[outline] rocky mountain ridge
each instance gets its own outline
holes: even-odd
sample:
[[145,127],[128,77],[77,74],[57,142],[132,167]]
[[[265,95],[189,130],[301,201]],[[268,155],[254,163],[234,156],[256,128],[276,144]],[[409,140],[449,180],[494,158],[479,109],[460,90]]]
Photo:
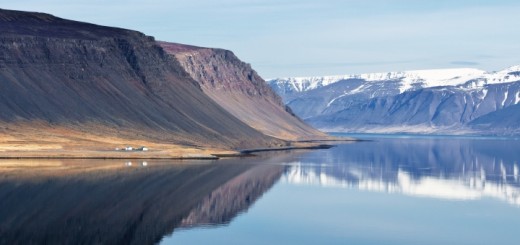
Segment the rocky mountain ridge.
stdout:
[[471,68],[432,69],[430,70],[417,70],[393,72],[376,73],[356,74],[342,75],[334,76],[281,78],[269,79],[268,82],[278,94],[284,95],[304,92],[316,89],[342,81],[347,80],[353,80],[357,79],[375,83],[389,81],[399,81],[398,87],[401,93],[408,90],[416,88],[425,88],[441,86],[454,86],[461,85],[471,80],[476,80],[486,84],[506,83],[508,82],[517,81],[519,77],[520,65],[498,71],[492,72]]
[[[236,101],[221,104],[206,93],[204,80],[194,80],[189,67],[174,56],[168,54],[154,38],[134,31],[66,20],[46,14],[6,10],[0,10],[0,136],[0,151],[28,145],[35,149],[67,150],[72,149],[106,150],[133,141],[143,144],[172,145],[181,150],[199,154],[197,149],[232,149],[252,147],[266,147],[286,145],[287,141],[279,139],[289,135],[297,139],[299,133],[320,134],[286,111],[279,99],[249,66],[246,74],[250,87],[240,93],[239,97],[246,95],[273,105],[263,113],[269,114],[271,109],[275,110],[271,128],[274,133],[269,136],[255,129],[256,125],[248,125],[254,118],[249,121],[237,118],[237,112],[228,110]],[[293,128],[295,123],[303,128],[300,132],[284,134],[286,129],[277,127],[279,118],[291,118],[288,122],[279,123]],[[230,64],[242,62],[222,49],[222,59],[231,58]],[[53,142],[45,141],[47,129],[52,129]],[[206,65],[204,60],[195,60],[194,67]],[[215,68],[226,69],[219,67],[229,61],[222,60]],[[227,69],[232,72],[238,66]],[[169,152],[178,156],[182,153]]]
[[[520,66],[513,66],[504,70],[496,72],[486,72],[474,69],[431,70],[385,73],[389,76],[364,75],[360,76],[346,76],[347,79],[334,81],[327,79],[308,79],[304,81],[317,81],[312,86],[317,88],[301,92],[294,90],[284,90],[280,93],[289,107],[298,115],[315,127],[329,131],[388,133],[411,132],[415,133],[484,134],[515,134],[518,130],[516,125],[503,125],[498,129],[494,129],[491,122],[487,122],[486,126],[473,121],[489,113],[493,113],[520,103]],[[290,78],[284,82],[280,80],[271,80],[270,83],[274,90],[280,91],[279,87],[292,88],[294,84]],[[328,85],[320,85],[320,81],[328,81]]]
[[166,51],[175,58],[193,79],[199,83],[204,93],[236,117],[252,127],[267,135],[284,139],[293,140],[314,139],[325,138],[326,135],[310,127],[292,113],[289,108],[284,105],[281,99],[257,73],[252,69],[250,65],[241,61],[230,51],[221,49],[197,47],[165,42],[158,42]]

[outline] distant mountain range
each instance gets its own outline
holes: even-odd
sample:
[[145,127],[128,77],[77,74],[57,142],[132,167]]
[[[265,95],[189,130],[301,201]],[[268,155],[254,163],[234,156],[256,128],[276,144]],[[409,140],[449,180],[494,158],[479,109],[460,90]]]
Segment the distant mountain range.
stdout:
[[520,99],[520,66],[513,66],[502,71],[490,72],[470,68],[454,69],[419,70],[413,71],[318,77],[305,77],[272,79],[268,81],[271,87],[280,95],[293,112],[315,127],[327,131],[391,133],[407,132],[412,133],[483,134],[513,135],[520,134],[520,122],[514,118],[520,118],[518,106]]

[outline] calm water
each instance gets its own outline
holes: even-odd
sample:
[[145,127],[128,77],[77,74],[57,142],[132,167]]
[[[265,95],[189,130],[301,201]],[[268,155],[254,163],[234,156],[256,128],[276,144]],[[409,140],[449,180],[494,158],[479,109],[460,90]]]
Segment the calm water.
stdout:
[[0,218],[0,244],[54,243],[193,244],[519,244],[517,231],[520,226],[520,182],[519,178],[520,140],[503,138],[407,137],[370,136],[358,135],[372,141],[340,145],[326,150],[269,153],[253,158],[231,159],[212,162],[132,162],[105,161],[97,162],[45,162],[30,168],[20,168],[16,161],[0,163]]

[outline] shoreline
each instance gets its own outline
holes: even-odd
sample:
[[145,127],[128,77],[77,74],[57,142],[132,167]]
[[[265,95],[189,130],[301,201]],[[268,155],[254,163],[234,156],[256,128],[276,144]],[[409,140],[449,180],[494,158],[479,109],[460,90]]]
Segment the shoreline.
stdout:
[[140,152],[103,151],[101,150],[72,150],[68,151],[64,150],[56,151],[48,150],[50,151],[6,151],[0,152],[0,159],[108,159],[158,159],[187,160],[215,160],[219,158],[212,155],[211,152],[230,152],[225,150],[219,151],[220,150],[213,151],[209,150],[205,151],[193,151],[193,149],[188,149],[183,149],[163,150]]
[[115,160],[119,159],[123,160],[128,159],[157,160],[217,160],[221,158],[215,155],[211,155],[212,156],[189,157],[132,157],[91,157],[85,156],[87,157],[73,156],[29,156],[25,157],[15,156],[4,156],[0,157],[0,160],[9,159],[9,160],[36,159],[43,159],[47,160],[52,159],[69,159],[73,160],[77,159],[79,160],[83,159],[88,160],[88,159],[97,160]]
[[295,150],[304,149],[329,149],[336,146],[337,145],[323,144],[318,144],[320,145],[302,146],[290,146],[286,147],[270,148],[263,148],[249,149],[238,151],[242,154],[251,154],[257,152],[262,152],[281,151]]
[[321,144],[320,145],[308,146],[290,146],[286,147],[268,148],[258,148],[241,150],[236,153],[232,154],[211,154],[214,156],[221,158],[243,157],[253,157],[258,156],[252,153],[261,152],[267,152],[284,151],[299,150],[306,149],[310,150],[317,149],[329,149],[336,146],[337,145]]
[[311,144],[314,142],[337,142],[342,141],[350,143],[360,141],[356,139],[350,139],[348,140],[332,140],[300,141],[293,143],[306,143],[308,144],[270,148],[258,148],[238,150],[234,152],[228,151],[217,152],[215,153],[197,154],[177,155],[167,152],[136,152],[120,153],[96,151],[73,151],[67,152],[63,151],[59,152],[47,151],[30,151],[8,152],[0,152],[0,160],[19,159],[79,159],[97,159],[101,160],[120,159],[126,159],[175,160],[217,160],[221,158],[242,157],[252,157],[257,156],[252,153],[278,151],[302,150],[329,149],[336,146],[332,144]]

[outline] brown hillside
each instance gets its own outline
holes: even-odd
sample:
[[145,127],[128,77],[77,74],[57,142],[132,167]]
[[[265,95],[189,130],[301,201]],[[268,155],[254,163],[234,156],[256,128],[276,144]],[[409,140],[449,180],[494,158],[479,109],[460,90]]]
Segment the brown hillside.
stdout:
[[[236,148],[279,145],[285,142],[264,135],[235,117],[207,96],[177,61],[163,51],[153,38],[138,32],[65,20],[45,14],[0,10],[0,133],[4,138],[11,137],[9,142],[28,141],[41,138],[42,130],[52,129],[52,136],[75,145],[77,133],[86,143],[76,147],[101,148],[116,145],[129,140],[137,140],[144,143],[171,144],[195,147],[227,149]],[[65,149],[65,145],[58,143],[57,149]]]
[[325,134],[309,126],[293,114],[283,103],[281,99],[251,67],[237,58],[231,51],[220,49],[206,48],[163,42],[158,42],[166,51],[177,59],[188,74],[199,83],[203,91],[216,102],[242,121],[265,134],[275,137],[290,140],[315,139],[326,138]]

